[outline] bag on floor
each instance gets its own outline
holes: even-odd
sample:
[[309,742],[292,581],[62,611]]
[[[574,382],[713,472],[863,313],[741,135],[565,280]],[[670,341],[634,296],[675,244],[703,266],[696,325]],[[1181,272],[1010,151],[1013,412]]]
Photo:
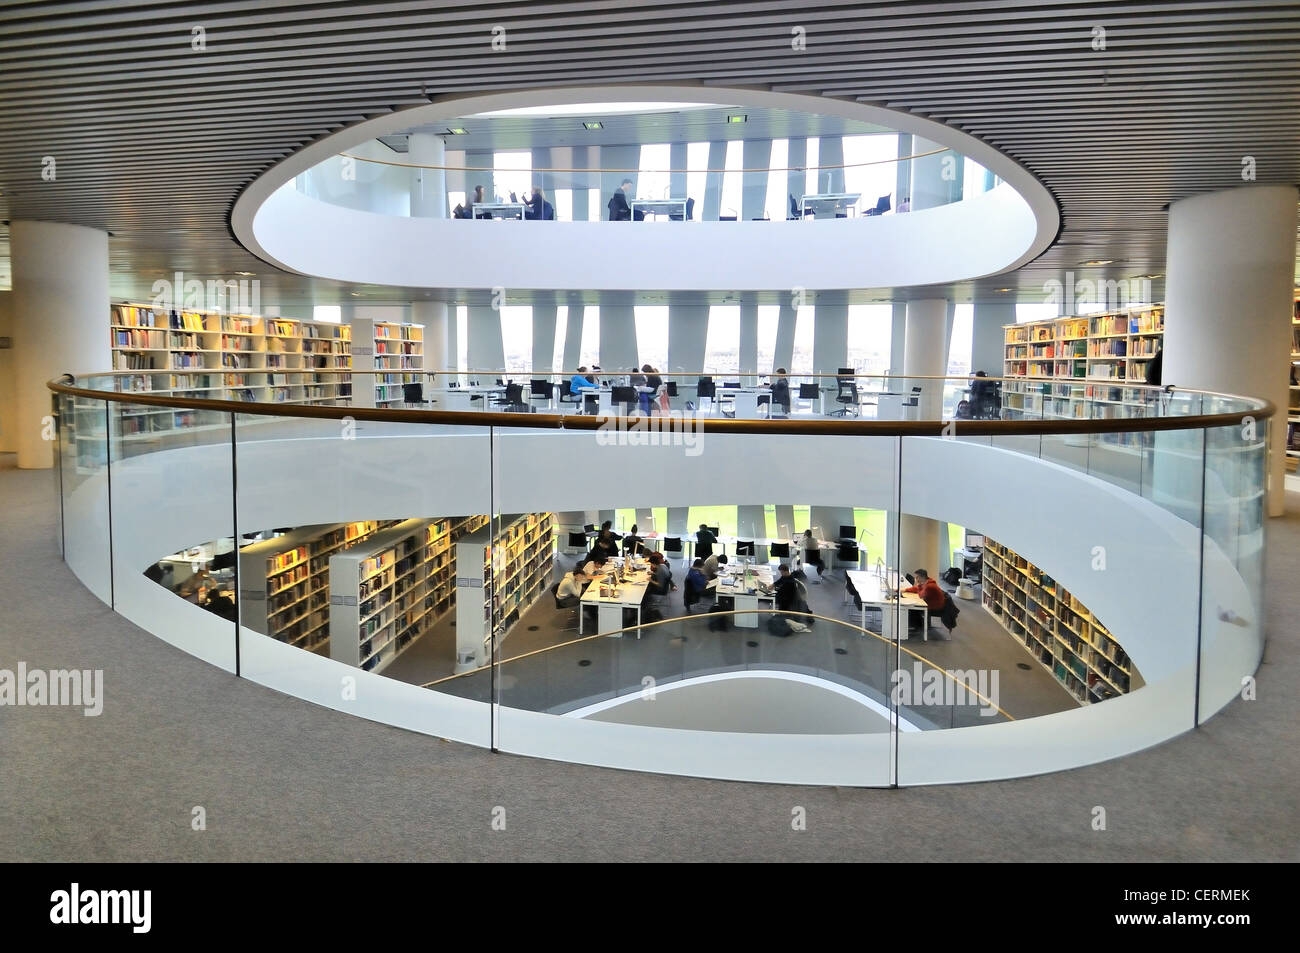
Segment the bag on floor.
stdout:
[[942,574],[942,580],[948,584],[955,586],[959,584],[961,580],[961,571],[956,567],[951,567]]
[[726,632],[730,630],[730,620],[728,616],[721,607],[715,605],[710,611],[711,618],[708,623],[708,631]]
[[782,616],[778,615],[773,615],[768,618],[766,625],[769,634],[779,637],[787,637],[794,634],[789,622]]

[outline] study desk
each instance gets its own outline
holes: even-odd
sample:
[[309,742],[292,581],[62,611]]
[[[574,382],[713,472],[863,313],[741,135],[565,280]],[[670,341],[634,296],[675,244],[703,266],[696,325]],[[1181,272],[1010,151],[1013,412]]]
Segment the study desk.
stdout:
[[[428,392],[428,396],[438,401],[438,410],[453,411],[468,411],[486,409],[491,396],[504,394],[507,389],[503,386],[489,386],[485,387],[469,387],[440,389]],[[481,403],[477,406],[472,402],[476,398],[481,398]]]
[[861,193],[822,193],[804,195],[801,204],[801,210],[805,215],[811,206],[815,217],[829,210],[833,215],[842,209],[846,212],[854,207],[861,197]]
[[737,614],[734,618],[736,627],[758,628],[758,613],[763,604],[774,607],[774,594],[762,591],[761,586],[771,587],[773,580],[770,568],[766,566],[750,567],[750,585],[744,585],[744,570],[738,564],[733,571],[729,565],[726,572],[720,572],[713,586],[716,596],[730,598],[733,602],[733,609]]
[[881,578],[872,572],[860,570],[850,570],[847,575],[857,592],[862,603],[861,618],[861,627],[866,629],[866,611],[868,606],[880,607],[882,620],[881,635],[886,639],[893,641],[894,613],[890,609],[895,606],[900,606],[904,610],[919,609],[925,613],[922,634],[923,641],[928,641],[929,619],[929,609],[923,599],[917,593],[900,593],[899,598],[887,598]]
[[475,219],[508,218],[516,218],[523,221],[525,203],[513,202],[484,202],[482,203],[474,203],[472,207]]
[[719,386],[717,390],[720,404],[723,397],[731,399],[733,403],[735,418],[740,419],[758,419],[758,400],[759,396],[772,394],[769,387],[727,387]]
[[681,220],[685,220],[686,216],[687,198],[669,198],[667,199],[633,199],[629,204],[634,220],[636,211],[640,210],[645,215],[657,215],[662,214],[670,216],[675,213],[681,215]]
[[[623,613],[625,609],[634,609],[636,614],[637,637],[640,637],[639,627],[641,623],[641,606],[647,592],[650,578],[649,569],[641,568],[634,571],[627,581],[616,584],[608,594],[601,595],[604,576],[593,580],[581,598],[581,606],[594,606],[597,610],[598,621],[597,626],[598,632],[605,632],[611,637],[621,637],[623,628]],[[583,613],[579,613],[579,635],[583,633]]]

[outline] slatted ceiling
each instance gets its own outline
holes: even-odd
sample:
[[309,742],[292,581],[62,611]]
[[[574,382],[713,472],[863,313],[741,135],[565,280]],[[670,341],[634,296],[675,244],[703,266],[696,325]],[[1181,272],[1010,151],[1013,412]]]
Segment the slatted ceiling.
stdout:
[[[1015,274],[939,288],[900,290],[898,296],[945,294],[1006,300],[994,289],[1015,286],[1024,300],[1042,300],[1042,283],[1066,272],[1102,281],[1164,271],[1165,205],[1187,195],[1240,185],[1240,156],[1255,155],[1259,182],[1300,182],[1300,11],[1294,3],[1001,2],[861,4],[859,0],[807,4],[795,11],[786,0],[716,4],[634,0],[611,12],[605,2],[453,3],[433,12],[426,3],[219,2],[188,5],[104,2],[13,4],[0,9],[0,216],[74,221],[110,230],[114,293],[122,295],[178,268],[207,276],[256,271],[265,299],[377,301],[422,296],[422,290],[368,288],[355,300],[350,286],[276,272],[235,245],[225,222],[237,191],[284,155],[346,124],[444,94],[563,85],[662,82],[763,86],[882,104],[939,119],[997,145],[1039,175],[1061,204],[1064,223],[1056,244]],[[39,156],[59,159],[59,181],[41,182]],[[490,51],[491,25],[508,27],[508,51]],[[207,30],[207,51],[190,50],[190,28],[199,23]],[[807,29],[807,52],[790,50],[790,26]],[[1107,51],[1091,50],[1092,26],[1107,28]],[[858,300],[889,299],[893,289],[863,289]],[[1092,268],[1078,264],[1092,258],[1120,259],[1118,265]]]

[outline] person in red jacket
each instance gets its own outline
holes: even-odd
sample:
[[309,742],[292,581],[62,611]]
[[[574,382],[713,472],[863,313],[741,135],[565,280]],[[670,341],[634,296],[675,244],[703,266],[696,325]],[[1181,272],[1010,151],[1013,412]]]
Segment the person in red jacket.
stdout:
[[[934,579],[930,578],[926,569],[916,569],[913,574],[916,584],[901,591],[905,593],[918,593],[926,604],[932,617],[939,617],[943,610],[947,599],[947,595]],[[909,614],[909,629],[918,631],[924,623],[924,614],[918,610],[911,610]]]

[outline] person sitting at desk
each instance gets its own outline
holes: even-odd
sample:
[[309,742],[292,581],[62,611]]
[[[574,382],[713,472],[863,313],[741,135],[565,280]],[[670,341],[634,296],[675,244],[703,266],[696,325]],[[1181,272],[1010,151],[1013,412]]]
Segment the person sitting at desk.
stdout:
[[641,368],[646,377],[646,392],[642,394],[643,402],[643,409],[648,413],[653,413],[656,405],[661,412],[668,412],[668,400],[666,393],[657,404],[656,400],[659,396],[664,382],[657,369],[647,363]]
[[[902,592],[919,594],[928,608],[931,615],[937,617],[941,616],[948,597],[935,580],[929,577],[927,570],[918,568],[913,574],[916,581],[915,585],[901,590]],[[919,632],[924,623],[925,613],[920,610],[909,610],[909,632]]]
[[787,564],[782,564],[779,569],[779,575],[774,586],[774,602],[777,610],[783,612],[793,612],[798,603],[798,586]]
[[719,574],[719,567],[727,564],[727,556],[724,554],[712,554],[704,560],[704,571],[707,579],[712,580],[717,578]]
[[791,411],[791,399],[789,382],[786,376],[787,372],[785,368],[778,368],[770,385],[771,393],[771,404],[774,406],[778,405],[782,407],[785,414],[789,415]]
[[708,581],[703,571],[704,560],[697,557],[686,577],[685,584],[684,603],[687,614],[691,613],[693,608],[704,599],[708,589]]
[[822,570],[822,562],[820,554],[820,542],[813,535],[811,529],[806,529],[801,543],[804,553],[804,565],[811,565],[817,568],[818,580],[815,581],[819,583]]
[[678,587],[673,583],[671,570],[664,556],[658,552],[652,552],[649,557],[651,572],[648,591],[653,595],[662,596],[672,591],[676,591]]
[[[618,189],[614,193],[607,205],[609,212],[609,221],[628,221],[634,218],[628,199],[633,184],[631,178],[625,178]],[[644,214],[638,210],[634,216],[637,221],[644,220]]]
[[580,566],[561,581],[556,591],[556,599],[560,608],[572,608],[578,605],[590,579]]
[[628,534],[623,537],[622,544],[623,553],[628,556],[634,556],[642,550],[642,537],[637,535],[638,529],[637,525],[633,524]]
[[[570,390],[573,396],[579,398],[579,412],[585,412],[587,403],[596,399],[596,392],[599,388],[594,376],[590,374],[585,366],[580,366],[570,381]],[[588,395],[584,395],[584,392],[592,392]]]
[[532,220],[554,220],[555,216],[553,206],[546,199],[544,191],[539,187],[534,187],[530,200],[525,204],[524,215],[525,219]]
[[697,540],[695,551],[695,556],[701,560],[707,558],[712,554],[713,546],[717,541],[716,537],[709,529],[707,524],[701,523],[696,534]]
[[452,218],[465,219],[469,219],[474,217],[473,206],[484,202],[484,188],[481,184],[475,187],[473,199],[467,203],[458,204],[452,213]]
[[605,565],[608,559],[602,552],[594,548],[585,558],[580,565],[580,569],[586,576],[593,577],[602,575],[606,572]]

